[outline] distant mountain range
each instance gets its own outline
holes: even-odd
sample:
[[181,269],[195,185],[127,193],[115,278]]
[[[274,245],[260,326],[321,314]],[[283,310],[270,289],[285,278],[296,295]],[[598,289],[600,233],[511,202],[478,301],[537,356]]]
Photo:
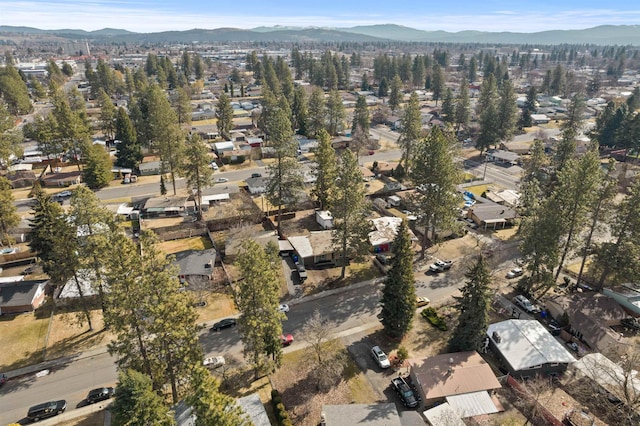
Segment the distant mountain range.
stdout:
[[274,26],[270,27],[259,27],[251,29],[222,28],[214,29],[195,29],[184,31],[171,31],[152,33],[137,33],[124,30],[107,28],[95,31],[75,30],[71,29],[45,30],[27,27],[0,26],[0,40],[10,39],[12,35],[36,34],[41,36],[48,35],[71,39],[88,39],[97,41],[150,43],[237,42],[266,41],[284,42],[323,41],[398,41],[501,44],[587,44],[610,45],[640,45],[640,25],[607,25],[579,30],[556,30],[531,33],[469,31],[452,32],[440,31],[425,31],[394,24],[384,24],[343,28]]

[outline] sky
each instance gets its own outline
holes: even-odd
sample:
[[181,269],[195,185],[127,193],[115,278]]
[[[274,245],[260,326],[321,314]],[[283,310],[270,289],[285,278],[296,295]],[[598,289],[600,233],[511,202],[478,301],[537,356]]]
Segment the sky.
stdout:
[[442,30],[454,32],[466,30],[532,32],[559,29],[582,29],[602,25],[640,25],[640,2],[636,0],[593,1],[589,0],[543,0],[533,1],[511,0],[456,0],[452,1],[422,0],[326,0],[319,1],[299,0],[244,0],[240,1],[218,0],[183,0],[179,1],[159,0],[60,0],[50,1],[28,0],[0,0],[0,25],[26,26],[44,29],[81,29],[89,31],[105,28],[115,28],[138,32],[153,32],[199,28],[208,29],[227,27],[248,29],[260,26],[301,26],[342,27],[391,23],[423,30]]

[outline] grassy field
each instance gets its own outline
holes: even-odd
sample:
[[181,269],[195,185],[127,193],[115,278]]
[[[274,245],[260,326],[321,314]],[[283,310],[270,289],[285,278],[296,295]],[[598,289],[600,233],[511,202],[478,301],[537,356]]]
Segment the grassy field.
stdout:
[[206,237],[201,236],[199,237],[185,238],[183,239],[168,241],[161,242],[157,244],[157,248],[162,251],[168,254],[172,254],[183,251],[188,250],[203,250],[212,248],[213,246],[210,240]]

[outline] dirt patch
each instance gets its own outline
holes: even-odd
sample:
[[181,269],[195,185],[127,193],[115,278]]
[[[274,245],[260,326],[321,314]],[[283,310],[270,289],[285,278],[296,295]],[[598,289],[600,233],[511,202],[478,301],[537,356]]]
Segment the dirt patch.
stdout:
[[273,385],[281,394],[283,402],[291,417],[293,424],[305,426],[316,426],[319,422],[322,406],[324,404],[372,403],[376,401],[375,394],[367,380],[354,363],[350,361],[339,380],[327,389],[321,390],[317,389],[314,382],[311,378],[313,365],[307,361],[304,351],[298,351],[285,355],[283,365],[271,378]]
[[[479,254],[479,249],[478,240],[471,235],[468,234],[463,237],[446,241],[431,247],[427,249],[427,254],[433,257],[445,259],[456,259],[472,255]],[[427,263],[431,263],[429,259]]]
[[105,412],[103,410],[94,413],[71,420],[59,423],[58,422],[59,426],[90,426],[103,425],[104,423]]

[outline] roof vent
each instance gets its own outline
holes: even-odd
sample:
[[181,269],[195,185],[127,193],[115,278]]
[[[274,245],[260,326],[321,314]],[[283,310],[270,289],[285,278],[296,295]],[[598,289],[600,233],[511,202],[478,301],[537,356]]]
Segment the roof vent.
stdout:
[[206,268],[212,268],[212,261],[210,260],[203,266]]
[[496,331],[494,331],[492,335],[493,340],[497,343],[499,343],[501,342],[501,338],[498,332]]

